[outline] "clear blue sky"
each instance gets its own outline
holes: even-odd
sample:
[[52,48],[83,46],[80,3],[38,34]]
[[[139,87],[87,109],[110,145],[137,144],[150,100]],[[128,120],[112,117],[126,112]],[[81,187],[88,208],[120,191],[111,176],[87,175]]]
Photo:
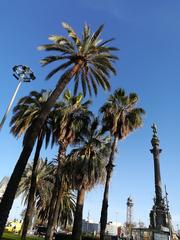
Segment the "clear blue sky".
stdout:
[[[170,207],[175,227],[180,223],[180,192],[179,188],[180,176],[179,146],[180,130],[179,126],[180,118],[179,98],[180,58],[180,1],[158,0],[138,0],[134,1],[124,0],[68,0],[39,1],[35,0],[28,1],[18,0],[14,1],[2,0],[0,10],[0,27],[1,31],[0,46],[0,77],[1,81],[0,94],[0,117],[2,117],[8,102],[17,84],[12,75],[12,66],[21,63],[29,65],[34,71],[37,78],[33,83],[23,85],[17,97],[16,102],[20,97],[28,94],[31,90],[52,89],[55,85],[57,78],[55,77],[49,82],[43,80],[52,67],[41,68],[39,60],[47,54],[37,51],[37,46],[48,42],[47,37],[51,34],[65,34],[60,24],[63,21],[70,23],[79,34],[84,23],[88,23],[94,31],[100,24],[105,23],[103,39],[115,37],[114,45],[121,49],[119,53],[120,60],[116,65],[119,76],[111,78],[112,90],[118,87],[122,87],[128,92],[136,92],[140,98],[140,104],[147,112],[144,122],[144,127],[132,134],[125,140],[119,143],[119,149],[116,159],[116,165],[111,184],[109,211],[109,220],[115,220],[118,211],[118,221],[124,222],[126,214],[126,199],[130,194],[135,202],[134,211],[134,219],[137,223],[140,219],[148,224],[149,220],[149,213],[153,203],[154,189],[153,164],[152,156],[150,152],[152,132],[150,126],[154,121],[158,126],[158,132],[162,150],[161,159],[162,181],[166,184],[169,195]],[[0,134],[1,161],[0,168],[0,179],[6,175],[10,175],[21,151],[21,141],[13,138],[9,132],[9,123],[11,116],[10,114]],[[102,187],[98,187],[93,191],[87,194],[84,211],[84,218],[86,218],[89,210],[90,216],[95,222],[99,220],[102,196]],[[97,111],[109,94],[100,90],[98,98],[94,98],[95,105],[93,109]],[[42,152],[42,156],[50,159],[56,155],[56,149],[50,150]],[[12,218],[21,208],[18,200],[11,213]]]

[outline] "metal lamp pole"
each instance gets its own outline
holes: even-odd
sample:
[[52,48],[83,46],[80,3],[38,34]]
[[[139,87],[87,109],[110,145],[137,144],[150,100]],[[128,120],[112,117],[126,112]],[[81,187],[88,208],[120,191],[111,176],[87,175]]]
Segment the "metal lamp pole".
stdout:
[[27,66],[23,65],[13,66],[13,75],[19,82],[13,95],[11,99],[4,115],[0,123],[0,131],[2,128],[4,123],[11,108],[15,98],[22,83],[25,82],[30,82],[31,80],[35,80],[35,78],[34,74],[31,69]]

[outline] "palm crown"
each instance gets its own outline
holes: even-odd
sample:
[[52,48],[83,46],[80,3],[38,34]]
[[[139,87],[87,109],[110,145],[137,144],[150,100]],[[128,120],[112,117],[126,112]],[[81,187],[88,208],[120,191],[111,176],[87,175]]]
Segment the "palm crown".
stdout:
[[66,69],[65,74],[71,71],[76,64],[80,64],[79,72],[78,70],[74,76],[75,85],[74,86],[74,94],[76,94],[78,89],[79,83],[80,81],[82,86],[83,94],[86,95],[86,88],[91,96],[92,92],[91,88],[93,88],[94,93],[97,94],[97,85],[101,85],[105,91],[110,89],[109,79],[110,73],[116,74],[115,69],[112,64],[117,59],[117,56],[112,55],[112,51],[119,50],[113,47],[108,47],[106,44],[112,41],[114,39],[110,39],[103,42],[100,38],[101,33],[103,29],[103,25],[100,26],[95,33],[92,33],[90,27],[85,24],[83,29],[83,33],[81,38],[79,37],[70,25],[66,23],[62,23],[63,27],[67,30],[68,34],[68,38],[61,36],[55,35],[51,35],[48,39],[54,43],[40,46],[39,49],[49,51],[55,51],[59,54],[46,57],[41,60],[42,66],[46,65],[59,60],[63,61],[59,66],[54,69],[47,75],[46,79],[50,79],[53,75],[62,70]]
[[80,93],[76,96],[71,95],[71,91],[66,90],[63,96],[63,101],[56,105],[54,109],[53,115],[52,128],[53,135],[52,138],[52,143],[57,142],[61,144],[63,143],[66,145],[70,144],[74,141],[77,134],[80,131],[85,127],[85,123],[88,122],[90,114],[92,113],[88,110],[88,106],[90,103],[90,101],[81,102],[83,101],[83,97],[81,93]]
[[[19,137],[27,130],[29,129],[33,122],[39,115],[47,100],[50,95],[50,92],[45,91],[47,90],[42,90],[40,93],[35,91],[32,91],[29,96],[24,97],[20,99],[18,103],[13,110],[14,115],[13,116],[10,123],[11,127],[11,132],[12,132],[14,136]],[[43,124],[42,131],[43,134],[46,138],[46,148],[48,144],[50,139],[51,134],[50,125],[50,118],[48,118],[44,125]],[[26,132],[23,143],[25,143],[25,141],[27,133]]]
[[125,91],[122,89],[117,89],[109,98],[107,102],[102,106],[100,110],[103,115],[103,131],[109,130],[111,134],[119,139],[123,139],[124,138],[131,132],[142,125],[142,115],[146,113],[145,112],[144,109],[135,107],[138,101],[138,95],[135,93],[130,93],[129,95],[125,95]]
[[79,141],[77,141],[79,147],[71,151],[68,157],[68,161],[67,166],[69,165],[71,170],[71,174],[73,185],[74,183],[75,188],[79,188],[83,187],[87,190],[89,190],[97,184],[103,181],[105,176],[105,168],[109,156],[110,144],[110,140],[108,136],[103,136],[101,132],[99,127],[99,123],[97,118],[91,120],[87,126],[86,132],[81,132],[78,138]]

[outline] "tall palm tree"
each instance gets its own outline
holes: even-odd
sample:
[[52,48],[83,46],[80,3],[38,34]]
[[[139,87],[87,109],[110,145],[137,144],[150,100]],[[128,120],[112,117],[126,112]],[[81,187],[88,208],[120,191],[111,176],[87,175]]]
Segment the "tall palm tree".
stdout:
[[65,70],[63,74],[59,78],[57,85],[43,108],[38,118],[34,122],[31,127],[31,131],[28,132],[27,137],[28,141],[25,142],[23,149],[12,174],[7,187],[0,204],[0,238],[2,237],[3,231],[11,208],[13,203],[14,199],[20,180],[29,158],[38,135],[51,109],[54,105],[57,99],[71,79],[75,79],[75,93],[79,82],[81,80],[85,95],[87,86],[90,93],[91,91],[90,81],[92,83],[92,87],[96,95],[97,92],[97,84],[102,86],[105,90],[110,88],[109,77],[111,73],[115,74],[116,72],[112,64],[117,58],[116,56],[112,55],[112,51],[117,49],[106,46],[112,39],[102,42],[100,36],[104,26],[100,26],[95,33],[91,33],[89,26],[85,25],[83,30],[83,34],[80,39],[70,25],[63,23],[63,27],[68,31],[68,38],[60,36],[51,36],[50,39],[54,43],[45,45],[40,48],[49,51],[56,51],[59,55],[46,57],[43,61],[44,66],[50,63],[58,61],[63,61],[65,62],[53,70],[47,77],[49,79],[56,73],[62,70]]
[[100,110],[103,116],[102,119],[103,131],[109,131],[111,136],[112,142],[111,151],[108,163],[106,167],[106,180],[105,184],[103,201],[102,206],[100,224],[101,229],[100,234],[100,240],[104,240],[106,224],[107,224],[108,197],[109,193],[109,186],[112,173],[114,165],[114,157],[118,142],[118,141],[123,139],[137,128],[141,127],[143,122],[142,117],[146,112],[141,108],[137,108],[135,107],[138,101],[138,95],[135,93],[130,93],[128,96],[123,89],[116,89],[114,94],[109,97],[108,101],[104,104]]
[[77,240],[81,239],[82,220],[82,216],[84,203],[85,192],[90,190],[97,184],[103,181],[105,174],[105,166],[106,166],[110,148],[110,144],[109,139],[101,134],[97,119],[93,119],[89,124],[85,132],[79,136],[79,140],[80,146],[76,149],[74,149],[70,155],[71,173],[72,181],[75,188],[78,192],[74,220],[72,235],[73,240]]
[[83,97],[81,93],[76,96],[71,95],[70,91],[65,91],[63,98],[64,101],[61,103],[61,107],[56,109],[56,112],[52,126],[53,136],[53,142],[57,142],[59,145],[59,150],[57,160],[58,158],[58,163],[56,177],[55,184],[51,200],[49,215],[48,222],[48,227],[46,237],[47,240],[52,239],[55,228],[55,226],[57,223],[59,204],[58,200],[61,201],[61,187],[63,187],[62,182],[63,175],[61,170],[63,162],[66,160],[66,150],[69,145],[72,144],[76,137],[76,135],[86,127],[86,123],[89,121],[89,117],[90,113],[87,108],[91,101],[87,101],[82,104]]
[[[20,100],[16,106],[13,111],[14,114],[12,118],[10,123],[11,127],[11,131],[14,136],[19,137],[24,133],[25,134],[23,142],[24,144],[26,141],[26,137],[31,125],[33,122],[39,115],[51,92],[47,92],[43,89],[40,93],[35,91],[32,91],[29,96],[24,97],[20,99]],[[38,161],[44,138],[46,140],[45,143],[46,147],[47,147],[51,135],[51,131],[49,123],[50,119],[47,118],[42,127],[41,126],[41,130],[38,135],[36,149],[34,157],[33,165],[33,169],[31,177],[31,186],[29,190],[27,207],[23,223],[22,237],[20,238],[25,240],[27,232],[29,223],[33,212],[35,200],[34,201],[35,196],[36,182],[36,169],[38,166]]]

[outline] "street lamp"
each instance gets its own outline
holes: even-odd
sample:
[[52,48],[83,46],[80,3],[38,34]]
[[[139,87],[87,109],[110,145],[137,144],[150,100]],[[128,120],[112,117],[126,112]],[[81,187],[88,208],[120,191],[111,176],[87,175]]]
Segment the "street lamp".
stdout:
[[14,73],[13,74],[13,75],[19,82],[13,95],[8,106],[4,115],[0,123],[0,131],[2,128],[4,123],[11,108],[14,100],[20,87],[23,82],[30,82],[31,80],[35,80],[35,78],[34,74],[30,68],[28,66],[24,65],[17,65],[12,68]]

